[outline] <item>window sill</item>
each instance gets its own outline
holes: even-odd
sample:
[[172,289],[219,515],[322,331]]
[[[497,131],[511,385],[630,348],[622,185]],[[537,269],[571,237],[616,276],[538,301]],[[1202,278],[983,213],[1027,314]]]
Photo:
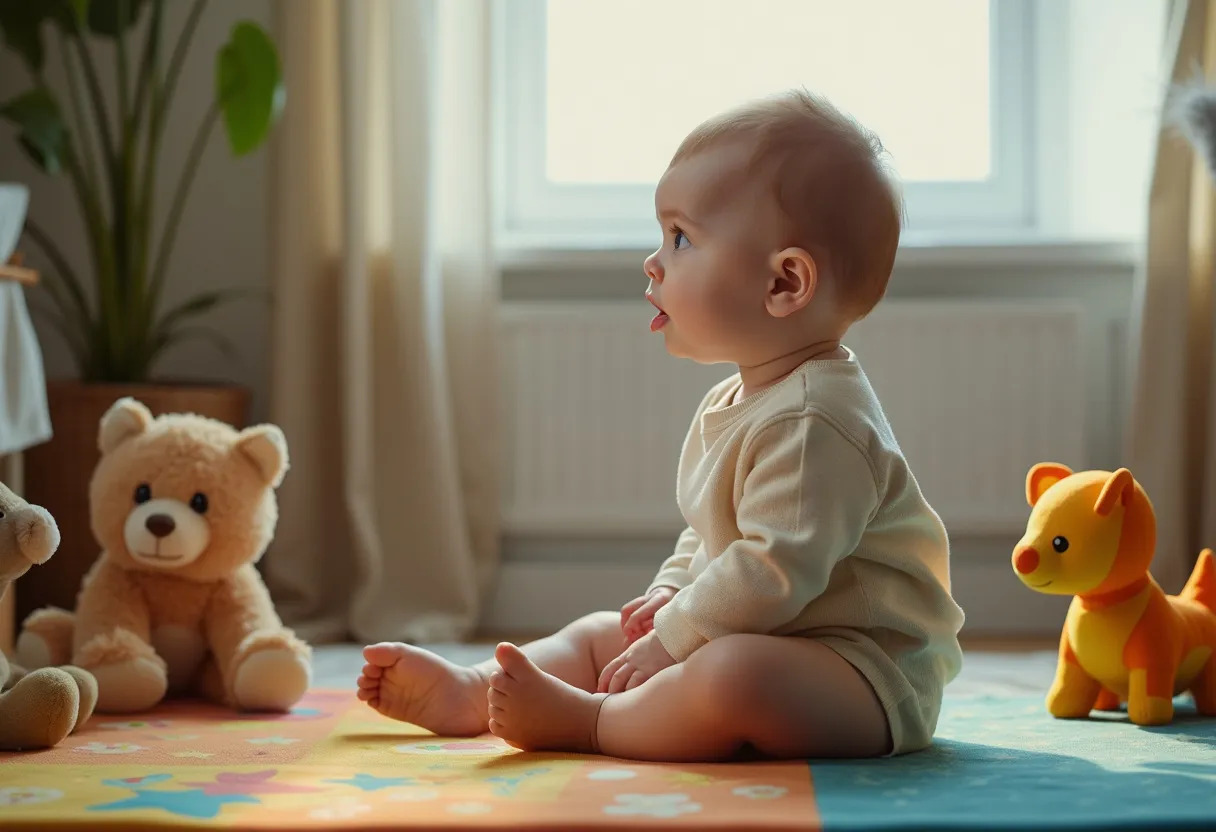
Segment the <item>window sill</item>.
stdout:
[[[1034,267],[1109,266],[1129,268],[1137,264],[1143,248],[1138,241],[1123,239],[1089,239],[1055,238],[1032,235],[991,236],[983,238],[964,239],[910,232],[904,235],[896,260],[896,267]],[[560,245],[545,244],[543,240],[517,238],[499,246],[496,253],[498,266],[505,272],[536,271],[561,271],[583,269],[639,269],[651,250],[631,245],[593,244],[578,247],[563,240]]]

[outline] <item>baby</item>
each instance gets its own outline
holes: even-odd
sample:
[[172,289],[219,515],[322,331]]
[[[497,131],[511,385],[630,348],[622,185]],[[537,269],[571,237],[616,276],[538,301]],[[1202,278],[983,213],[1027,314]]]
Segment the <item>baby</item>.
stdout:
[[745,753],[781,758],[870,757],[914,751],[931,743],[945,686],[960,670],[962,612],[950,596],[947,531],[921,492],[855,354],[841,344],[848,328],[881,300],[892,270],[901,228],[901,196],[884,166],[879,140],[819,97],[796,91],[745,106],[701,124],[683,141],[656,189],[656,207],[664,244],[644,261],[649,300],[658,310],[649,328],[662,334],[669,352],[697,362],[737,364],[740,372],[709,391],[694,416],[678,466],[678,504],[688,525],[646,593],[616,612],[591,614],[524,648],[500,643],[491,662],[463,668],[409,645],[385,643],[367,646],[358,695],[381,713],[451,737],[491,732],[518,748],[575,751],[654,761],[717,761]]

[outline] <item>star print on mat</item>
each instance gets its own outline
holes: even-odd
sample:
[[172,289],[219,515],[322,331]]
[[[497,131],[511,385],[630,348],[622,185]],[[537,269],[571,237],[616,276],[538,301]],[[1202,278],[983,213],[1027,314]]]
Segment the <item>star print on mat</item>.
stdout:
[[104,785],[127,789],[135,793],[134,797],[105,804],[89,806],[89,811],[123,811],[145,809],[158,809],[180,816],[203,819],[215,818],[227,803],[257,804],[261,802],[258,798],[242,794],[208,795],[201,789],[175,790],[149,789],[139,787],[171,780],[171,775],[163,774],[119,780],[102,780]]
[[407,785],[416,785],[417,781],[410,777],[403,777],[381,778],[369,774],[359,773],[350,778],[344,779],[330,779],[323,781],[329,783],[349,785],[364,791],[372,792],[382,789]]
[[274,735],[276,736],[258,737],[249,738],[245,741],[254,745],[265,745],[269,744],[278,745],[290,745],[299,742],[299,739]]
[[182,785],[200,788],[208,796],[231,794],[253,795],[258,794],[278,794],[311,793],[321,791],[318,787],[298,786],[270,781],[278,772],[272,769],[249,773],[226,772],[217,774],[213,782],[186,782]]

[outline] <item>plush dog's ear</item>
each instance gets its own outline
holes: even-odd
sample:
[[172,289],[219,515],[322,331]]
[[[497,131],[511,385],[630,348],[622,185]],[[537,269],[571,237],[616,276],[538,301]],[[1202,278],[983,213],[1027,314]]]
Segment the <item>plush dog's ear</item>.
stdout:
[[263,479],[271,488],[278,488],[289,466],[286,440],[281,429],[274,425],[258,425],[243,430],[239,435],[236,447],[257,468]]
[[131,397],[123,397],[116,401],[103,416],[100,422],[98,438],[98,446],[102,454],[107,454],[127,440],[146,431],[153,421],[153,416],[147,407]]
[[1103,487],[1094,508],[1095,512],[1101,516],[1109,515],[1117,503],[1121,503],[1124,507],[1130,505],[1135,493],[1135,484],[1131,472],[1125,468],[1121,468],[1112,474]]
[[1071,469],[1058,463],[1045,462],[1037,464],[1029,471],[1026,481],[1026,494],[1029,505],[1033,508],[1043,494],[1053,485],[1069,476],[1073,473]]

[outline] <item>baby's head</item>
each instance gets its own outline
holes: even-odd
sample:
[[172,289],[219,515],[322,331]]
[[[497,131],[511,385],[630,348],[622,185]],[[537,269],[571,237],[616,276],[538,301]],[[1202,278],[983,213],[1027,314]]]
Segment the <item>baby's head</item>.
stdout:
[[664,332],[669,352],[705,363],[761,364],[816,342],[841,338],[851,324],[868,313],[883,296],[893,265],[901,229],[902,201],[897,185],[884,163],[882,146],[877,137],[822,99],[800,91],[754,102],[701,123],[681,144],[656,190],[656,210],[664,231],[663,246],[647,258],[644,269],[651,282],[648,294],[661,313],[654,324]]

